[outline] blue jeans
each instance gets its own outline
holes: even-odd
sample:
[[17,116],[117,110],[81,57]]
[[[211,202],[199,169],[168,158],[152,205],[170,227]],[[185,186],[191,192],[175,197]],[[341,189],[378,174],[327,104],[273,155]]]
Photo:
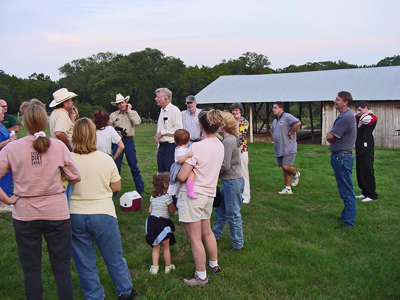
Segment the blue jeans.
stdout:
[[174,156],[176,145],[175,143],[160,143],[159,146],[157,153],[157,161],[158,171],[161,172],[170,172],[171,165],[174,163]]
[[227,221],[229,222],[231,240],[232,240],[234,248],[242,248],[244,243],[243,236],[242,220],[240,212],[242,201],[242,195],[244,188],[244,178],[228,180],[222,180],[223,185],[221,191],[223,199],[219,207],[215,207],[216,219],[212,230],[217,240],[220,238],[222,234]]
[[90,215],[76,214],[71,214],[72,236],[72,255],[80,281],[82,292],[87,300],[96,300],[105,299],[104,290],[100,282],[96,265],[96,253],[94,243],[95,241],[101,253],[110,275],[114,283],[117,295],[126,294],[130,294],[132,287],[132,283],[130,273],[126,261],[123,256],[120,236],[117,219],[109,215],[103,214],[94,214]]
[[341,217],[344,221],[344,226],[349,227],[355,226],[356,210],[356,201],[355,194],[353,186],[352,174],[352,170],[354,161],[354,157],[352,153],[338,153],[331,156],[331,165],[334,171],[335,176],[340,196],[344,202],[344,208],[341,214]]
[[41,281],[42,243],[42,235],[45,239],[47,244],[49,258],[51,266],[58,292],[58,298],[64,300],[70,300],[74,299],[73,292],[73,286],[70,267],[71,255],[71,224],[70,219],[57,221],[49,220],[21,221],[13,219],[13,223],[20,261],[23,270],[24,276],[25,295],[27,300],[37,300],[42,299],[43,287]]
[[[115,160],[119,173],[121,174],[121,169],[122,161],[124,153],[131,171],[132,175],[136,188],[137,192],[140,194],[144,193],[144,185],[137,162],[136,151],[133,137],[132,139],[123,140],[123,141],[125,148],[121,155]],[[115,154],[118,148],[117,144],[113,144],[113,153]]]

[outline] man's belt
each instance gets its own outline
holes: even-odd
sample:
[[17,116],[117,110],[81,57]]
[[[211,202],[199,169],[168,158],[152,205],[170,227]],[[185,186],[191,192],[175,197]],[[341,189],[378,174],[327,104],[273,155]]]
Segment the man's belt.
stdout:
[[340,153],[344,153],[351,154],[352,152],[352,151],[338,150],[340,151],[335,151],[331,152],[331,155],[334,155]]
[[200,141],[200,138],[196,139],[192,139],[189,141],[193,142],[197,142]]
[[123,140],[128,140],[133,139],[133,136],[126,136],[121,139]]
[[159,140],[159,144],[162,145],[170,144],[174,144],[174,142],[162,141],[161,143]]

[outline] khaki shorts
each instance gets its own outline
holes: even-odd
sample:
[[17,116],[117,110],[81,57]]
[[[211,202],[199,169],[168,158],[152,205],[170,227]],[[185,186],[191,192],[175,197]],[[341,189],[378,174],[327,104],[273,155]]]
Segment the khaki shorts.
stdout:
[[290,153],[290,154],[286,156],[276,157],[277,162],[278,166],[278,167],[287,166],[293,166],[295,159],[296,153]]
[[180,191],[178,198],[177,205],[179,212],[179,222],[189,223],[196,222],[201,220],[210,219],[213,207],[214,197],[211,197],[204,195],[196,193],[194,194],[199,198],[193,199],[187,196],[187,191]]

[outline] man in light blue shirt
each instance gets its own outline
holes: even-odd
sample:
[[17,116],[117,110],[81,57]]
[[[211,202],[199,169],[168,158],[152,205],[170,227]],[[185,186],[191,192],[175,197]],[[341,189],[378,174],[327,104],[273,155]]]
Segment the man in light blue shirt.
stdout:
[[187,110],[182,111],[182,115],[183,127],[186,130],[190,133],[190,145],[195,142],[200,141],[201,133],[199,124],[198,115],[199,114],[201,110],[197,108],[197,102],[195,96],[191,95],[190,95],[185,98],[187,99],[186,100]]

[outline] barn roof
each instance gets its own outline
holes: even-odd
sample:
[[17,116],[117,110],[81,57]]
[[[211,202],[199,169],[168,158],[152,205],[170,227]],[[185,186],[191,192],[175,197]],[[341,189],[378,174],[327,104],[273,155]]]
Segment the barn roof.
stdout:
[[229,103],[238,102],[247,103],[270,102],[278,101],[287,102],[332,101],[336,96],[339,91],[349,91],[355,100],[368,100],[372,101],[387,100],[400,100],[400,66],[393,66],[389,67],[361,68],[292,73],[283,73],[256,75],[235,75],[221,76],[202,90],[196,96],[198,104],[217,103]]

